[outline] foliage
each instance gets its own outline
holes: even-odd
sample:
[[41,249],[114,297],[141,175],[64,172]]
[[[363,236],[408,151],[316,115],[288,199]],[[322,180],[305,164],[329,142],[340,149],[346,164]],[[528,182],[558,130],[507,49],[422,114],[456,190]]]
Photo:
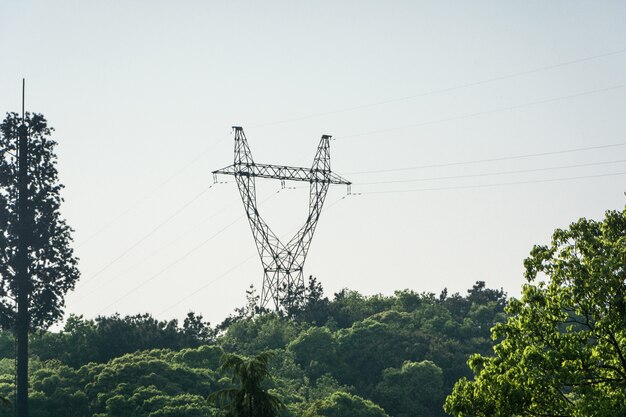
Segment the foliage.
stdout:
[[525,264],[527,281],[520,300],[512,300],[507,308],[509,316],[508,322],[495,326],[493,331],[494,339],[502,340],[494,348],[495,357],[474,355],[469,363],[475,374],[475,380],[461,379],[446,401],[446,410],[456,416],[529,416],[533,415],[556,416],[609,416],[626,415],[626,223],[626,208],[623,212],[609,211],[602,222],[583,219],[570,225],[569,229],[555,231],[550,245],[535,246]]
[[336,392],[322,400],[314,402],[303,415],[303,417],[351,417],[355,416],[364,417],[389,417],[384,410],[369,400],[350,394],[343,392]]
[[[77,260],[70,245],[72,241],[71,228],[61,216],[59,211],[62,200],[60,193],[63,187],[59,182],[56,166],[55,141],[50,138],[52,131],[43,115],[26,113],[24,122],[28,129],[29,139],[28,192],[28,229],[30,238],[28,242],[29,287],[29,311],[32,328],[47,328],[62,317],[65,293],[73,288],[80,275],[77,266]],[[15,321],[16,278],[17,216],[17,168],[16,147],[18,128],[23,120],[15,113],[9,113],[0,125],[0,325],[8,330]]]
[[314,277],[310,275],[307,287],[297,287],[293,289],[284,284],[281,290],[282,297],[280,301],[284,309],[284,314],[288,317],[297,321],[320,325],[324,324],[329,319],[328,315],[330,303],[327,297],[324,297],[321,283]]
[[433,415],[433,411],[442,403],[444,395],[443,390],[443,372],[437,365],[430,361],[415,362],[405,361],[401,368],[389,368],[384,370],[382,374],[382,381],[377,385],[375,397],[378,403],[388,412],[395,417],[406,417],[428,415]]
[[197,346],[214,341],[215,333],[208,322],[202,322],[202,316],[189,312],[181,328],[176,320],[166,321],[158,321],[148,314],[121,317],[117,314],[108,317],[100,316],[93,320],[87,320],[80,316],[70,315],[62,331],[58,333],[45,332],[31,337],[31,351],[43,360],[58,359],[64,363],[77,368],[90,362],[102,363],[117,357],[140,350],[159,349],[180,349]]
[[288,346],[288,349],[294,353],[295,360],[302,368],[307,370],[307,374],[314,380],[326,374],[330,374],[335,370],[338,363],[336,355],[337,345],[333,333],[326,327],[312,327],[300,333]]
[[[303,304],[293,316],[251,310],[229,324],[218,334],[199,316],[194,315],[181,326],[175,321],[159,321],[146,314],[123,317],[116,315],[89,320],[79,316],[70,316],[61,332],[40,332],[31,338],[31,416],[147,417],[152,416],[217,416],[226,411],[214,408],[208,397],[220,390],[238,388],[238,383],[219,376],[218,369],[224,351],[246,360],[270,348],[275,353],[266,370],[271,374],[260,386],[285,404],[281,414],[287,417],[342,415],[350,407],[375,415],[437,417],[441,415],[443,399],[458,378],[472,375],[465,362],[472,352],[487,354],[493,346],[484,329],[504,319],[500,291],[487,289],[480,281],[464,295],[454,294],[437,297],[433,294],[401,290],[390,296],[365,296],[350,290],[340,291],[331,301],[322,295],[314,296],[318,301]],[[5,352],[5,359],[0,359],[0,394],[12,398],[14,386],[13,339],[3,333],[0,338],[0,353]],[[5,412],[0,409],[0,417],[8,416]]]
[[230,382],[236,386],[217,391],[213,396],[219,404],[225,404],[229,417],[275,417],[283,406],[279,398],[264,388],[262,384],[271,377],[269,366],[270,359],[276,354],[270,351],[264,351],[253,357],[247,357],[235,354],[226,354],[222,356],[219,372],[231,374]]
[[[215,411],[207,401],[207,396],[219,388],[216,372],[202,366],[208,363],[214,364],[217,347],[204,346],[196,349],[187,349],[177,352],[166,350],[154,350],[125,355],[103,364],[90,363],[78,369],[64,365],[57,361],[49,361],[31,374],[30,415],[36,417],[70,416],[75,417],[153,417],[157,416],[202,417],[213,416]],[[4,379],[0,375],[0,394],[11,398],[13,394],[12,378]],[[5,417],[12,415],[12,409],[0,409],[0,416]]]
[[235,351],[246,354],[253,354],[270,349],[284,349],[288,343],[298,335],[299,329],[299,325],[293,321],[287,320],[275,313],[268,313],[245,320],[240,320],[233,323],[228,327],[226,334],[223,335],[220,341],[227,351]]

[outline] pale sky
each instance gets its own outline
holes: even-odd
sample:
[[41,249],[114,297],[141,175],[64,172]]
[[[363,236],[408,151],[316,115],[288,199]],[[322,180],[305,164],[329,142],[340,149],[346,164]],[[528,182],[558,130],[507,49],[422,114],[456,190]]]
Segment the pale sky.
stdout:
[[[67,296],[67,312],[85,315],[151,313],[161,319],[182,318],[191,309],[215,323],[244,303],[247,286],[261,287],[262,271],[235,182],[213,185],[211,171],[233,163],[232,125],[243,125],[256,162],[309,167],[321,134],[331,134],[332,168],[353,182],[356,195],[347,197],[345,186],[331,188],[304,269],[321,281],[329,295],[345,287],[367,294],[390,294],[402,288],[439,293],[443,288],[464,293],[477,279],[517,296],[524,281],[522,262],[534,244],[548,242],[552,231],[582,217],[601,218],[606,209],[622,209],[626,201],[626,2],[620,1],[273,1],[269,2],[153,1],[6,1],[0,2],[0,111],[19,111],[22,76],[27,79],[27,110],[43,113],[57,132],[60,177],[65,187],[63,215],[73,227],[82,278],[76,290]],[[260,211],[277,235],[286,237],[304,222],[307,212],[308,188],[280,190],[279,181],[258,180]],[[542,153],[549,155],[467,164],[449,164]],[[594,147],[583,151],[552,153]]]

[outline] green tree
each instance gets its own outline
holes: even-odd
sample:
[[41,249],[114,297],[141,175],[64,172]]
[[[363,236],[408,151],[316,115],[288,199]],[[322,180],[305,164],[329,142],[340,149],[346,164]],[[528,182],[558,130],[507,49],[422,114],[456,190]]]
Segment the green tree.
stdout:
[[158,349],[178,349],[195,347],[212,341],[215,333],[208,323],[202,321],[202,316],[191,312],[187,315],[181,328],[177,320],[163,321],[156,320],[149,314],[140,314],[122,317],[118,314],[98,317],[94,320],[85,319],[81,316],[70,315],[62,331],[57,333],[41,332],[31,337],[31,352],[42,360],[57,359],[68,365],[78,368],[90,362],[105,362],[119,356],[141,350]]
[[372,315],[378,313],[388,310],[392,307],[394,300],[390,297],[386,297],[382,295],[364,296],[356,291],[344,289],[339,292],[334,294],[334,298],[328,307],[330,312],[329,316],[333,318],[334,322],[341,328],[348,328],[355,322],[363,320]]
[[21,117],[14,113],[9,113],[0,125],[0,326],[9,329],[15,324],[17,343],[16,391],[17,416],[28,416],[28,333],[33,329],[46,329],[62,317],[65,293],[73,288],[80,275],[72,248],[72,230],[60,214],[61,197],[60,192],[63,187],[59,182],[56,166],[55,141],[50,138],[52,131],[43,115],[27,113]]
[[293,321],[285,318],[275,313],[266,313],[252,318],[239,320],[231,324],[221,339],[220,342],[226,351],[235,351],[241,353],[250,355],[258,353],[265,350],[276,349],[283,349],[298,335],[299,325]]
[[[355,386],[359,391],[369,395],[380,380],[381,373],[385,368],[401,366],[404,360],[423,358],[428,349],[428,339],[423,333],[419,332],[402,331],[393,324],[375,321],[376,316],[356,323],[350,329],[342,329],[337,332],[337,354],[342,364],[338,373],[333,373],[341,382]],[[399,314],[394,311],[391,315]]]
[[603,221],[581,219],[565,230],[556,229],[550,245],[535,246],[525,264],[528,284],[524,285],[521,300],[510,300],[507,310],[510,316],[507,322],[493,327],[493,338],[501,341],[494,347],[495,357],[475,355],[468,362],[476,375],[474,380],[460,379],[445,404],[446,411],[456,416],[611,416],[626,415],[626,207],[623,211],[608,211]]
[[401,368],[388,368],[383,371],[383,380],[376,386],[376,401],[383,406],[385,410],[395,417],[408,417],[417,416],[424,417],[442,415],[441,405],[443,398],[443,374],[441,369],[431,361],[414,362],[406,361]]
[[333,335],[327,327],[312,327],[302,332],[302,333],[288,345],[288,349],[294,353],[296,361],[307,373],[310,378],[316,379],[327,373],[332,373],[339,365],[336,350],[336,343]]
[[352,417],[356,416],[361,417],[389,417],[387,413],[380,407],[371,401],[342,391],[334,393],[320,401],[315,401],[303,415],[303,417]]
[[282,312],[288,318],[293,319],[299,322],[305,322],[320,325],[324,324],[328,320],[330,311],[329,310],[330,301],[324,295],[324,291],[320,282],[314,276],[309,276],[308,282],[307,286],[298,286],[292,287],[287,285],[286,283],[281,286],[281,291],[282,295],[280,301]]
[[[27,129],[29,146],[28,159],[28,225],[29,233],[28,249],[30,320],[32,328],[47,328],[62,317],[65,293],[73,288],[80,275],[72,247],[71,228],[61,216],[60,207],[63,200],[60,195],[63,185],[59,183],[55,150],[57,143],[51,139],[52,130],[43,115],[26,113],[24,123]],[[0,323],[6,328],[11,328],[15,320],[16,279],[17,215],[17,172],[16,141],[22,120],[16,113],[9,113],[0,125]]]
[[229,417],[273,417],[278,416],[279,410],[284,406],[278,397],[268,392],[263,386],[264,382],[271,379],[269,364],[275,352],[265,351],[253,357],[247,357],[235,354],[223,354],[219,371],[223,373],[230,373],[230,381],[237,386],[220,390],[211,396],[220,404],[225,404]]

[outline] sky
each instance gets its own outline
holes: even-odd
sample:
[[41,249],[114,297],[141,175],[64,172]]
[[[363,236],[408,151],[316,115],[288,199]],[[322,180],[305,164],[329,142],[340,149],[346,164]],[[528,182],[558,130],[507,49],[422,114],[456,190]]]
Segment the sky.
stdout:
[[[182,318],[191,310],[216,324],[245,302],[245,290],[252,284],[260,290],[263,272],[233,177],[220,177],[215,185],[211,171],[233,164],[233,124],[243,126],[256,162],[309,167],[322,134],[331,134],[331,169],[354,183],[350,196],[344,186],[331,186],[305,265],[305,274],[316,276],[330,296],[345,287],[367,294],[391,294],[396,290],[465,292],[479,279],[516,297],[524,283],[523,261],[535,244],[548,244],[552,231],[583,217],[601,219],[606,210],[622,210],[626,202],[626,3],[622,1],[362,1],[180,1],[6,1],[0,2],[0,112],[20,111],[22,77],[26,78],[26,110],[44,114],[55,130],[60,178],[64,185],[62,214],[74,229],[74,245],[83,277],[66,299],[66,312],[86,316],[149,312],[160,319]],[[308,208],[308,186],[292,182],[283,190],[279,181],[257,180],[260,213],[277,235],[286,240],[304,223]]]

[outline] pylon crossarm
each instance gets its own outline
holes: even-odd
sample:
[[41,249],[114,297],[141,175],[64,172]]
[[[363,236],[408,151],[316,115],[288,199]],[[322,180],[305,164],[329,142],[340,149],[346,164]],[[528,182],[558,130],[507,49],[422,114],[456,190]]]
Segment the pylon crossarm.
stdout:
[[240,176],[246,176],[273,179],[279,179],[285,181],[322,182],[327,182],[331,184],[339,184],[350,185],[351,182],[334,173],[322,170],[313,170],[308,168],[294,167],[251,163],[253,164],[234,164],[212,172],[214,174],[218,174]]

